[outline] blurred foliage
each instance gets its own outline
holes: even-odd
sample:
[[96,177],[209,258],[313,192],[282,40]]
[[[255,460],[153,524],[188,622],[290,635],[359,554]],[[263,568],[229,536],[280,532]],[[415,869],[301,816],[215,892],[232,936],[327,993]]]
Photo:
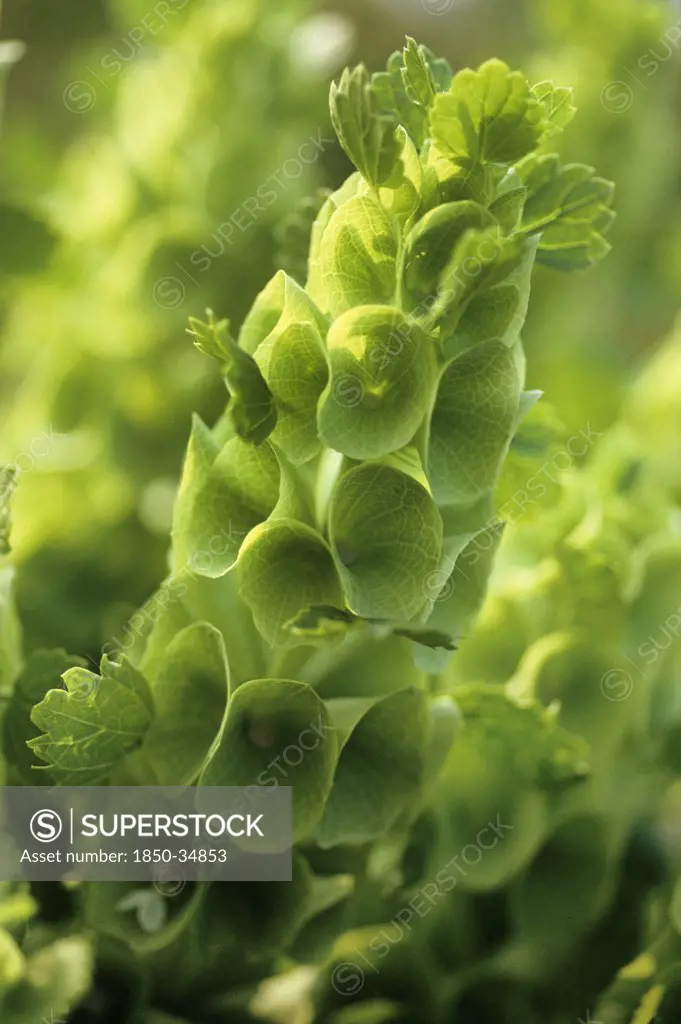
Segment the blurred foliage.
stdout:
[[535,74],[552,73],[573,84],[584,122],[579,139],[566,139],[561,156],[597,165],[605,176],[616,178],[618,218],[612,236],[614,256],[591,277],[559,289],[552,280],[539,278],[533,297],[533,311],[526,334],[531,385],[542,387],[572,428],[583,427],[586,414],[598,426],[608,425],[618,413],[620,388],[632,369],[669,329],[679,304],[678,224],[681,217],[679,170],[681,163],[681,69],[679,58],[681,28],[670,3],[600,0],[570,0],[556,5],[547,0],[532,0],[541,34],[532,62]]
[[[45,116],[26,119],[22,105],[8,111],[9,166],[5,168],[5,203],[0,205],[0,231],[14,240],[0,268],[5,282],[0,345],[2,429],[1,455],[22,469],[14,543],[23,568],[18,593],[29,642],[66,643],[92,655],[162,576],[173,495],[191,411],[215,414],[221,390],[184,335],[186,317],[209,304],[239,319],[252,296],[272,272],[276,253],[275,226],[299,198],[313,191],[329,139],[323,92],[313,86],[329,69],[311,60],[311,43],[294,35],[306,8],[303,3],[284,3],[264,13],[258,0],[205,0],[161,6],[115,2],[105,13],[110,23],[97,40],[81,41],[56,72],[44,73],[43,87],[79,126],[70,145],[51,156],[41,147]],[[39,184],[47,169],[50,185],[32,195],[25,182]]]
[[[220,886],[207,902],[195,886],[171,904],[160,936],[117,908],[123,893],[102,885],[74,895],[55,887],[10,887],[0,895],[0,989],[9,1021],[47,1013],[31,979],[63,975],[53,1002],[77,1024],[111,1018],[148,1024],[261,1020],[297,1024],[450,1021],[462,1024],[675,1023],[679,1018],[680,917],[673,881],[679,867],[680,670],[681,332],[676,328],[652,358],[678,309],[681,272],[679,61],[670,5],[648,0],[529,0],[521,4],[416,2],[390,9],[347,3],[361,27],[361,52],[373,68],[408,29],[459,65],[491,55],[520,60],[532,76],[574,84],[581,128],[566,138],[561,156],[589,161],[618,183],[612,255],[591,275],[560,279],[538,272],[525,333],[529,383],[547,392],[514,445],[497,498],[507,527],[487,601],[440,685],[443,701],[457,700],[460,732],[425,811],[398,840],[310,854],[313,881],[301,869],[296,884],[316,914],[304,919],[285,901]],[[322,87],[330,68],[302,61],[289,41],[304,4],[192,0],[137,47],[129,37],[149,11],[143,0],[88,5],[87,19],[65,0],[44,21],[24,2],[6,23],[11,36],[35,38],[37,48],[14,70],[5,126],[0,228],[14,243],[2,261],[1,454],[22,469],[14,510],[18,589],[27,647],[58,646],[92,657],[164,575],[170,513],[192,410],[211,422],[224,402],[214,374],[183,335],[187,317],[209,306],[238,322],[276,265],[278,244],[291,232],[305,238],[319,202],[296,209],[296,201],[337,176],[335,151],[277,189],[277,199],[228,245],[215,232],[308,139],[328,132]],[[557,785],[564,748],[534,756],[521,710],[530,698],[584,749],[589,775],[567,786]],[[18,626],[9,609],[7,571],[0,578],[3,692],[21,668]],[[496,816],[514,827],[462,875],[450,863]],[[375,681],[389,691],[404,670],[403,647]],[[489,688],[484,714],[472,713],[483,683]],[[483,553],[472,548],[460,568],[471,572]],[[203,266],[202,244],[220,254]]]

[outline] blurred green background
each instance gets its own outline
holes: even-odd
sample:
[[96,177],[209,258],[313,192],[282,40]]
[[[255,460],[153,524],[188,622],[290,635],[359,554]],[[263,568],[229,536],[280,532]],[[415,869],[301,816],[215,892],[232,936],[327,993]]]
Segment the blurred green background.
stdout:
[[[617,186],[613,251],[603,263],[581,275],[536,272],[525,338],[529,387],[545,390],[527,462],[514,450],[502,484],[502,509],[573,435],[606,436],[594,458],[591,442],[508,532],[480,621],[452,662],[452,682],[506,683],[545,704],[560,696],[562,722],[593,747],[593,780],[573,808],[588,824],[589,834],[553,831],[555,806],[530,807],[516,838],[497,863],[507,873],[490,892],[459,892],[418,937],[430,965],[448,981],[461,962],[485,966],[460,994],[458,1022],[529,1020],[522,983],[508,995],[492,972],[492,956],[534,985],[550,1011],[560,1004],[572,1024],[637,947],[660,859],[644,827],[671,770],[678,772],[681,705],[676,694],[681,655],[672,649],[655,663],[655,688],[637,687],[631,702],[587,685],[604,679],[647,638],[656,637],[679,594],[679,505],[681,501],[681,334],[673,327],[681,299],[681,11],[666,0],[340,0],[50,0],[14,0],[2,8],[0,66],[5,88],[0,174],[0,460],[19,464],[13,538],[19,608],[28,649],[59,646],[93,660],[165,575],[171,512],[192,410],[211,423],[224,406],[224,385],[184,332],[188,317],[212,308],[238,325],[256,294],[280,264],[295,275],[321,191],[339,185],[349,168],[328,127],[327,85],[345,63],[363,60],[376,70],[410,33],[459,68],[497,55],[537,79],[573,85],[580,114],[560,140],[563,157],[591,163]],[[441,795],[451,851],[467,841],[466,809],[488,793],[492,816],[515,800],[523,750],[491,743],[477,778],[463,750]],[[432,986],[407,942],[395,958],[394,990],[413,989],[416,1021]],[[185,980],[170,960],[160,968],[155,987],[170,1003]],[[243,982],[237,960],[230,970],[215,962],[215,991]],[[678,857],[678,794],[670,799],[671,858]],[[570,900],[572,931],[565,924],[565,892]],[[191,1015],[195,992],[180,993]],[[420,857],[417,833],[407,859]],[[119,981],[109,987],[125,1005]]]
[[210,307],[238,324],[257,291],[303,239],[317,189],[338,186],[348,169],[328,127],[327,82],[350,59],[378,68],[409,32],[460,67],[497,54],[535,78],[548,77],[574,86],[580,117],[562,141],[563,155],[592,163],[619,186],[612,255],[594,271],[569,278],[538,271],[526,336],[529,387],[540,386],[565,429],[604,428],[617,417],[624,383],[671,328],[681,295],[679,42],[672,5],[656,0],[378,0],[347,0],[321,5],[305,0],[88,0],[55,0],[48,8],[32,0],[15,0],[3,10],[3,39],[24,42],[25,55],[9,69],[19,47],[4,45],[6,93],[0,173],[0,228],[3,240],[0,342],[0,459],[18,462],[22,472],[16,503],[14,541],[19,566],[18,598],[29,648],[59,644],[94,657],[164,574],[170,513],[192,409],[211,421],[220,407],[222,384],[184,334],[187,317]]

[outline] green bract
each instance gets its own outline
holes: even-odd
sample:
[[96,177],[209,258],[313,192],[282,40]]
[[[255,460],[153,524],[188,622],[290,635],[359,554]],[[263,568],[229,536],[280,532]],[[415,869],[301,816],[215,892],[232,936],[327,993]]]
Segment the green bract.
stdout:
[[[550,639],[508,630],[517,663],[478,671],[476,637],[471,640],[472,679],[457,678],[459,645],[474,630],[504,528],[499,500],[513,475],[542,453],[546,431],[533,409],[540,393],[526,391],[522,334],[535,258],[569,269],[594,262],[606,253],[612,189],[588,168],[562,167],[544,146],[572,117],[571,91],[543,82],[535,86],[497,60],[456,74],[411,39],[384,72],[346,71],[331,92],[331,120],[355,172],[321,204],[311,229],[305,277],[278,272],[257,296],[237,335],[211,314],[189,325],[198,348],[219,363],[229,396],[214,428],[195,417],[174,512],[170,574],[94,674],[59,651],[34,654],[16,680],[6,715],[13,734],[5,749],[11,775],[23,781],[39,767],[52,782],[293,787],[295,855],[291,885],[195,887],[168,910],[151,892],[88,886],[81,900],[85,922],[110,943],[149,959],[158,980],[140,1001],[162,1011],[148,1020],[164,1024],[166,1007],[195,1020],[248,1019],[267,998],[267,984],[255,986],[291,962],[302,967],[299,996],[306,1024],[453,1019],[467,984],[484,983],[485,971],[437,989],[447,963],[432,965],[424,947],[397,952],[367,985],[366,1006],[339,1005],[334,965],[377,950],[376,936],[420,883],[439,876],[448,860],[487,829],[498,841],[456,892],[456,928],[442,959],[484,960],[481,936],[466,934],[475,901],[502,887],[521,940],[532,951],[538,912],[554,863],[578,850],[588,823],[605,801],[588,730],[555,703],[585,664],[577,638],[560,636],[604,621],[603,607],[623,583],[605,551],[559,528],[561,563],[540,580],[558,591]],[[579,879],[578,914],[592,915],[599,873],[620,848],[600,825],[591,859]],[[423,931],[426,946],[450,926],[437,910]],[[4,652],[12,652],[10,606],[0,625]],[[562,621],[577,589],[586,606]],[[401,1014],[411,985],[417,995],[411,1016]],[[508,959],[529,973],[519,946]],[[623,714],[616,738],[622,741],[629,719]],[[280,1009],[270,1020],[294,1020]]]
[[[219,452],[207,434],[201,474],[194,455],[186,463],[175,535],[176,565],[200,554],[223,529],[230,536],[223,553],[206,558],[201,574],[218,577],[237,563],[237,587],[265,641],[274,646],[295,642],[290,623],[312,606],[329,606],[371,620],[425,623],[441,588],[436,581],[453,549],[449,537],[471,535],[489,525],[495,487],[511,440],[522,418],[524,363],[519,339],[529,297],[530,274],[535,255],[561,252],[561,267],[593,261],[605,252],[600,233],[609,226],[612,189],[585,167],[560,167],[556,157],[537,154],[537,146],[573,116],[569,90],[531,84],[497,60],[452,77],[427,51],[410,41],[403,53],[392,56],[387,73],[346,72],[331,93],[331,113],[339,139],[358,171],[323,204],[313,226],[306,288],[280,271],[258,297],[240,332],[241,358],[223,326],[193,325],[201,346],[224,361],[231,398],[226,414],[238,436]],[[454,510],[467,510],[466,523],[455,524]]]

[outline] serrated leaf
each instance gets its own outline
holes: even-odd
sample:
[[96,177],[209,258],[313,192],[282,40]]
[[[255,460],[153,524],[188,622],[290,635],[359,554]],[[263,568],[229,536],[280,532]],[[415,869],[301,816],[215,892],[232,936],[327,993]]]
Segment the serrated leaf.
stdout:
[[418,46],[413,38],[407,36],[407,43],[402,52],[402,76],[407,94],[412,100],[419,103],[427,112],[438,90],[424,48]]
[[65,689],[50,690],[42,701],[34,707],[30,720],[44,734],[28,742],[29,746],[39,758],[48,764],[51,776],[61,785],[95,785],[103,781],[124,758],[141,744],[153,720],[153,702],[145,678],[124,658],[117,664],[104,655],[101,662],[101,676],[83,668],[69,668],[63,676]]
[[554,128],[558,130],[562,129],[570,123],[576,114],[576,108],[573,102],[573,90],[568,87],[556,87],[550,80],[536,84],[532,89],[532,93],[544,106],[547,119]]
[[396,117],[382,107],[381,97],[375,92],[372,82],[364,65],[360,65],[351,70],[345,68],[338,85],[332,83],[330,93],[330,110],[332,123],[342,147],[351,161],[369,184],[379,186],[388,181],[399,164],[399,145],[395,139]]
[[319,403],[318,414],[319,436],[330,447],[358,460],[377,458],[404,447],[412,440],[430,405],[437,372],[435,346],[418,324],[409,320],[397,307],[363,306],[348,311],[336,319],[327,337],[330,379]]
[[387,465],[367,464],[351,470],[342,477],[335,489],[330,508],[329,527],[331,544],[345,591],[347,603],[354,613],[369,618],[381,618],[409,621],[419,613],[427,599],[427,577],[437,568],[442,544],[442,520],[429,492],[409,475]]
[[447,89],[451,83],[452,72],[446,60],[437,60],[427,48],[417,45],[412,38],[407,37],[407,43],[403,50],[394,52],[388,60],[386,71],[372,75],[372,88],[381,109],[396,118],[416,147],[420,148],[426,139],[428,128],[428,113],[437,92]]
[[464,506],[473,503],[494,487],[514,431],[518,413],[521,384],[512,352],[500,341],[490,341],[467,351],[450,362],[442,374],[431,418],[428,451],[428,476],[436,501],[441,504]]
[[10,765],[17,770],[24,784],[35,785],[37,776],[33,766],[35,762],[28,746],[28,741],[39,736],[40,731],[31,720],[32,708],[44,699],[48,691],[60,687],[62,674],[72,667],[84,667],[86,663],[80,658],[68,655],[63,649],[34,651],[28,658],[15,683],[13,692],[3,720],[3,745],[5,757]]
[[419,45],[419,50],[428,65],[435,86],[436,92],[444,92],[448,90],[451,85],[454,73],[448,61],[444,58],[436,57],[432,51],[424,45]]
[[297,639],[287,628],[287,623],[307,607],[314,604],[343,605],[343,596],[339,578],[329,547],[319,533],[303,523],[287,519],[276,519],[258,527],[249,534],[242,548],[237,568],[238,583],[241,595],[252,611],[255,623],[262,636],[272,645],[292,645]]
[[428,111],[434,97],[436,88],[430,67],[423,52],[415,43],[413,39],[408,39],[406,47],[401,51],[394,52],[387,61],[387,71],[375,73],[372,77],[372,88],[381,110],[393,117],[405,130],[418,148],[422,145],[427,135]]
[[[293,788],[294,842],[310,833],[320,817],[331,786],[338,751],[337,738],[324,703],[310,686],[300,682],[278,679],[262,679],[244,683],[232,695],[218,743],[201,777],[200,784],[210,786],[287,785]],[[297,752],[282,763],[285,751],[290,747]]]
[[550,123],[543,103],[533,96],[526,78],[519,72],[511,72],[507,65],[496,59],[484,63],[477,71],[467,68],[456,74],[448,92],[436,96],[430,115],[431,134],[439,148],[452,159],[466,158],[494,163],[511,164],[535,149],[542,139]]
[[526,233],[541,233],[537,256],[540,262],[558,269],[571,270],[589,266],[605,256],[610,248],[604,237],[611,226],[614,216],[612,205],[614,194],[614,184],[596,176],[593,168],[579,164],[562,165],[555,155],[541,156],[532,155],[518,165],[517,170],[527,190],[527,196],[520,229]]
[[228,320],[216,322],[209,310],[208,323],[191,317],[189,332],[195,339],[196,348],[217,359],[222,364],[222,370],[230,395],[228,412],[238,436],[250,444],[261,445],[269,436],[277,424],[277,409],[270,390],[256,362],[245,350],[240,347],[231,335]]
[[[342,843],[353,844],[364,843],[384,834],[402,813],[410,808],[420,791],[426,759],[426,740],[428,732],[427,696],[422,690],[402,690],[357,709],[360,713],[349,729],[345,726],[343,730],[346,736],[323,817],[317,831],[317,840],[322,849]],[[328,706],[333,721],[336,709],[344,722],[342,702],[330,701]]]

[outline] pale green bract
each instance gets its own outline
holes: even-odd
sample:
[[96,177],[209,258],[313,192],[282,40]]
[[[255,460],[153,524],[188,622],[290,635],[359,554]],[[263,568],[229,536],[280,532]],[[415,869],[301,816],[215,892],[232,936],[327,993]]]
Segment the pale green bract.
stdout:
[[[132,621],[123,656],[103,661],[100,677],[55,651],[28,662],[7,711],[31,753],[10,752],[11,769],[22,780],[40,766],[53,782],[293,787],[293,882],[256,885],[199,887],[165,912],[151,894],[87,886],[83,914],[92,927],[140,955],[195,956],[191,988],[216,994],[205,1017],[231,1012],[232,960],[242,989],[287,963],[313,964],[356,956],[372,938],[357,923],[380,919],[414,881],[439,868],[434,858],[462,847],[502,808],[518,830],[461,890],[486,893],[524,867],[551,831],[554,800],[577,801],[591,769],[586,743],[569,732],[541,691],[474,685],[443,692],[481,607],[504,527],[498,504],[509,454],[533,459],[532,430],[522,425],[540,394],[526,391],[522,332],[536,257],[565,269],[594,262],[606,252],[612,190],[587,168],[572,170],[537,148],[572,117],[571,91],[542,81],[536,87],[498,61],[456,74],[411,39],[384,72],[346,71],[331,92],[331,117],[341,145],[357,170],[322,203],[311,227],[308,258],[301,260],[298,222],[292,273],[307,265],[306,281],[280,270],[257,296],[236,337],[223,319],[191,320],[196,346],[219,363],[230,397],[214,428],[195,417],[174,512],[169,577]],[[381,998],[365,1012],[349,1002],[347,1021],[394,1019]],[[493,782],[480,822],[472,817],[480,776]],[[582,550],[573,553],[570,569],[581,584],[592,565]],[[595,612],[614,579],[603,571],[590,598]],[[340,1016],[319,987],[319,1021]],[[436,816],[431,805],[442,786],[448,790]],[[348,913],[356,889],[367,905]],[[437,1019],[425,1003],[419,1019]],[[39,700],[29,715],[28,692]]]
[[[493,550],[501,530],[495,516],[495,492],[506,456],[524,416],[524,361],[520,339],[536,252],[565,268],[594,261],[604,253],[613,190],[587,167],[565,166],[537,149],[574,114],[570,90],[544,82],[535,86],[497,60],[453,76],[447,64],[410,39],[403,52],[392,55],[386,72],[346,71],[331,92],[331,117],[340,142],[357,169],[342,187],[325,199],[312,226],[306,284],[280,270],[256,298],[236,339],[223,319],[191,320],[195,345],[220,364],[230,396],[223,417],[213,430],[195,419],[172,524],[172,577],[163,590],[164,604],[141,631],[142,660],[156,708],[154,722],[145,702],[111,675],[87,697],[84,723],[72,717],[74,670],[66,673],[67,692],[49,693],[32,718],[47,734],[30,742],[61,782],[79,767],[88,779],[127,760],[136,772],[143,762],[163,780],[189,781],[198,775],[226,699],[228,677],[237,690],[258,663],[264,679],[275,667],[306,679],[309,667],[362,645],[408,645],[418,679],[426,664],[447,664],[460,634],[480,605],[493,558],[482,559],[474,575],[454,571],[466,545],[488,535]],[[89,752],[90,719],[110,707],[131,726],[107,738],[107,755],[97,764]],[[201,687],[196,717],[189,715],[183,752],[171,763],[163,751],[180,727],[178,699]],[[224,671],[212,631],[220,631],[227,640]],[[165,605],[172,590],[183,614]]]
[[[278,422],[268,441],[278,454],[280,499],[254,509],[250,527],[273,520],[242,539],[237,583],[265,640],[274,645],[312,637],[288,627],[312,605],[330,606],[365,619],[424,622],[431,611],[448,531],[437,508],[479,508],[462,531],[471,535],[485,527],[500,470],[519,422],[524,370],[519,338],[529,298],[530,273],[538,248],[545,259],[560,249],[562,266],[592,261],[606,250],[601,234],[609,226],[611,191],[583,167],[544,195],[528,167],[539,144],[570,121],[573,111],[570,91],[544,82],[535,87],[497,60],[450,77],[428,52],[410,41],[403,54],[391,57],[387,73],[346,72],[331,94],[332,117],[342,144],[358,170],[322,207],[313,226],[307,289],[280,272],[257,298],[241,332],[240,344],[254,356],[273,397]],[[197,493],[194,519],[221,522]],[[543,155],[544,176],[564,180],[554,157]],[[217,559],[215,574],[227,570],[227,560]],[[590,187],[571,186],[575,174]],[[403,453],[413,451],[405,472]],[[223,520],[230,503],[225,492]],[[231,457],[223,452],[226,473]]]

